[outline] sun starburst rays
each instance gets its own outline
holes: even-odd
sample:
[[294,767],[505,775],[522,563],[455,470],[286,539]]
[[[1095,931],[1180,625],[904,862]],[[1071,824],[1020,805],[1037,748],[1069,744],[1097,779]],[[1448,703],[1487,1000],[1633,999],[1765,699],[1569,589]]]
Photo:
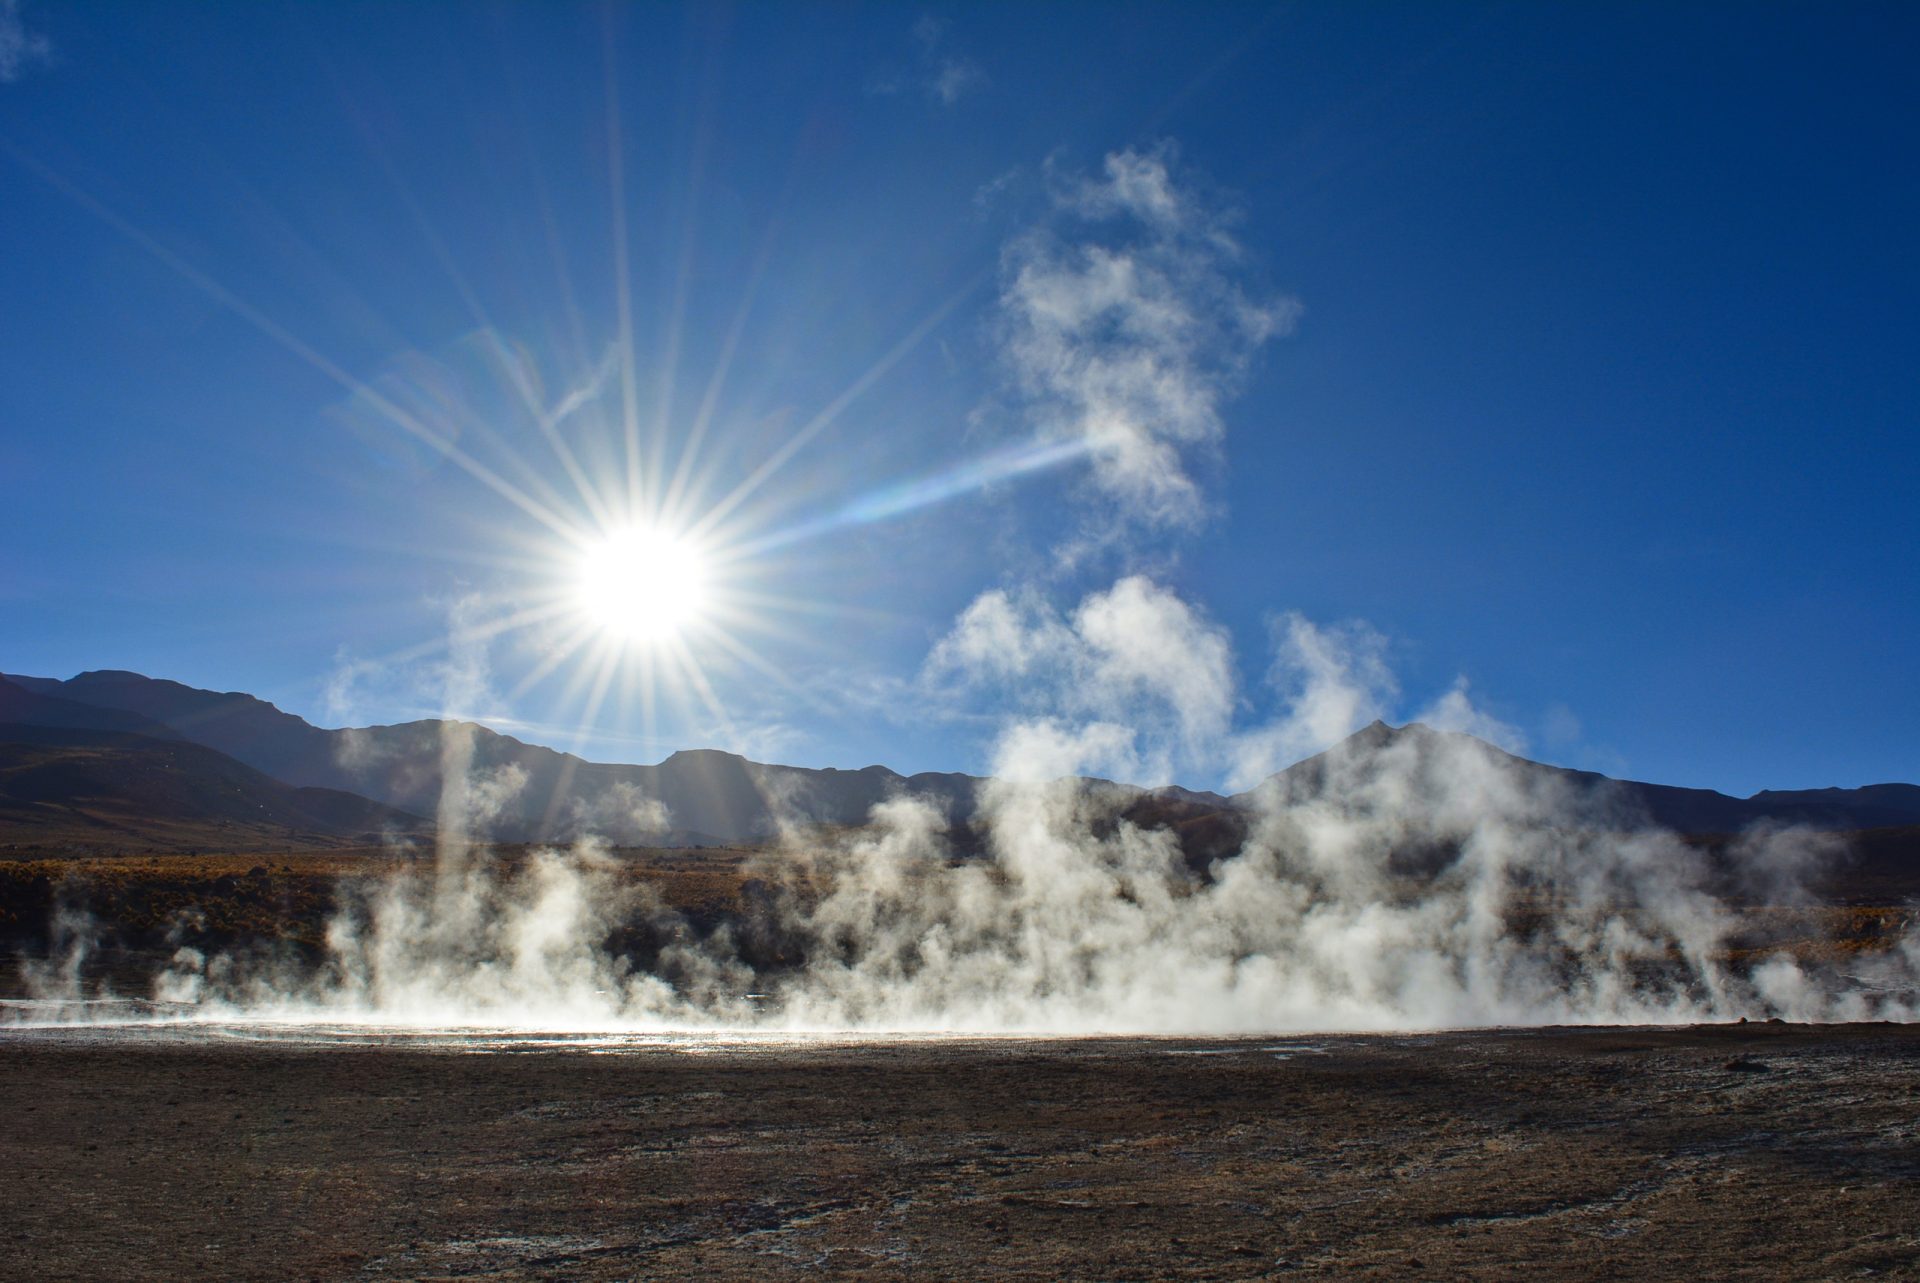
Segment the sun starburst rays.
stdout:
[[[704,370],[696,364],[695,254],[702,193],[697,163],[669,203],[678,249],[659,300],[637,297],[619,78],[610,11],[605,69],[605,188],[609,218],[606,328],[614,338],[597,352],[588,347],[595,324],[577,286],[537,153],[528,155],[529,178],[557,278],[555,333],[530,347],[505,336],[490,279],[461,258],[376,136],[360,131],[422,244],[478,330],[432,355],[403,354],[383,372],[364,375],[98,197],[4,138],[1,150],[346,393],[341,414],[422,446],[486,491],[487,501],[448,498],[438,533],[394,544],[393,552],[453,568],[446,585],[427,594],[467,603],[444,632],[357,662],[368,669],[424,662],[474,644],[516,647],[502,708],[507,711],[561,677],[552,721],[577,719],[576,743],[626,732],[637,717],[650,743],[663,715],[724,733],[737,720],[727,704],[733,673],[752,673],[756,687],[817,708],[820,702],[791,672],[791,655],[830,650],[841,633],[822,621],[871,618],[857,604],[792,589],[831,560],[831,550],[793,551],[847,525],[883,519],[1006,475],[1007,469],[962,470],[899,500],[900,482],[870,490],[781,483],[798,457],[842,424],[850,409],[943,325],[989,277],[983,274],[944,297],[924,300],[916,320],[875,343],[833,391],[781,435],[766,429],[792,408],[775,392],[773,412],[749,395],[729,405],[781,238],[784,204],[801,172],[800,158],[770,213]],[[656,317],[661,330],[644,350],[637,321]]]

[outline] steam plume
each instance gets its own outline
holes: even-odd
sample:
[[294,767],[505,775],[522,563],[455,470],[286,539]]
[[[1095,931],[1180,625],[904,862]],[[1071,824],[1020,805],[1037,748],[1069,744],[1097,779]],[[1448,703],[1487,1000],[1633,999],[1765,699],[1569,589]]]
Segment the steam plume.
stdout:
[[[963,857],[950,846],[948,820],[932,802],[904,795],[876,807],[864,831],[825,841],[795,829],[756,870],[769,886],[739,922],[702,933],[623,880],[596,841],[537,853],[517,872],[502,873],[472,844],[481,792],[450,781],[447,796],[475,810],[452,825],[433,879],[401,880],[349,905],[330,930],[325,965],[300,975],[225,965],[167,977],[167,993],[196,995],[203,1014],[439,1025],[1042,1032],[1235,1032],[1690,1020],[1915,1018],[1920,938],[1843,972],[1778,956],[1746,968],[1729,960],[1738,915],[1720,898],[1706,857],[1671,833],[1632,825],[1604,796],[1580,794],[1467,736],[1426,730],[1357,741],[1257,791],[1244,842],[1203,868],[1187,862],[1172,832],[1128,823],[1112,787],[1051,773],[1076,752],[1106,753],[1097,734],[1048,738],[1026,723],[1003,739],[998,773],[981,800],[986,852]],[[1813,834],[1753,834],[1743,866],[1773,904],[1791,900],[1822,848]],[[645,938],[644,958],[611,942]]]
[[[452,716],[443,723],[438,849],[431,873],[347,891],[318,966],[179,949],[155,992],[213,1019],[266,1017],[449,1026],[1120,1032],[1232,1032],[1785,1017],[1805,1021],[1920,1015],[1920,931],[1846,969],[1776,955],[1738,965],[1727,875],[1694,846],[1463,734],[1425,730],[1362,737],[1263,786],[1207,858],[1191,859],[1172,829],[1132,819],[1139,794],[1084,778],[1091,773],[1153,782],[1193,769],[1249,784],[1393,708],[1399,692],[1377,632],[1285,615],[1273,627],[1274,716],[1247,726],[1228,632],[1151,570],[1130,564],[1108,585],[1057,605],[1045,584],[1010,584],[981,592],[930,654],[925,688],[994,700],[993,773],[965,844],[936,802],[903,794],[878,805],[861,831],[824,837],[794,818],[761,860],[736,918],[701,924],[673,913],[621,872],[593,837],[502,866],[484,843],[489,818],[524,780],[475,770],[471,727]],[[1093,460],[1088,530],[1142,532],[1191,528],[1208,508],[1188,462],[1219,444],[1222,404],[1259,346],[1290,324],[1298,308],[1242,286],[1231,220],[1174,182],[1167,151],[1114,153],[1095,178],[1053,173],[1057,223],[1009,246],[1001,299],[1004,357],[1046,440]],[[1735,861],[1756,897],[1791,905],[1828,852],[1812,834],[1751,833]],[[449,714],[481,704],[487,676],[478,632],[456,622],[447,679]],[[1440,727],[1507,740],[1460,683],[1425,714]],[[581,824],[618,813],[665,823],[656,800],[625,794],[577,812]]]

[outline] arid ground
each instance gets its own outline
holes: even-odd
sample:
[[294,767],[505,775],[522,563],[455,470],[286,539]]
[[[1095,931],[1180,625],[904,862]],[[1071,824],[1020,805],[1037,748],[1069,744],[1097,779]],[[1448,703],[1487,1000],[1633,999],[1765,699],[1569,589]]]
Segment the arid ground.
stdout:
[[[1920,1026],[1744,1025],[1678,1029],[1502,1031],[1368,1037],[807,1042],[347,1036],[251,1027],[0,1029],[0,1168],[9,1183],[0,1279],[202,1278],[1261,1278],[1286,1276],[1920,1278]],[[372,850],[74,854],[21,849],[0,860],[0,939],[25,960],[44,955],[58,905],[83,904],[101,934],[87,958],[87,988],[143,996],[183,921],[209,949],[263,942],[313,957],[344,880],[390,876],[410,857]],[[1741,905],[1729,963],[1787,954],[1834,961],[1882,950],[1912,924],[1911,874],[1882,885],[1865,874],[1903,859],[1863,863],[1818,902]],[[760,852],[728,850],[620,853],[620,869],[696,924],[727,921],[747,911]],[[0,959],[0,999],[25,998],[13,959]]]
[[0,1275],[14,1279],[295,1278],[1257,1278],[1317,1275],[1477,1277],[1766,1278],[1920,1277],[1920,1027],[1742,1025],[1677,1029],[1501,1031],[1369,1037],[752,1043],[328,1038],[253,1031],[0,1030],[1,1160],[9,1195]]

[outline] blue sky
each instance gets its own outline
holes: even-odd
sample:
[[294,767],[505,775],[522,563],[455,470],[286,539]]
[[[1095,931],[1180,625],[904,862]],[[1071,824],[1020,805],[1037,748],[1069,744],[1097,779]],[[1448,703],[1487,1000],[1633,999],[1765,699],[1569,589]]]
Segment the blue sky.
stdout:
[[[1549,761],[1729,791],[1920,779],[1916,482],[1920,482],[1916,12],[1910,5],[705,6],[0,4],[0,668],[50,676],[114,666],[260,695],[327,725],[457,712],[607,761],[711,744],[801,764],[978,770],[1020,759],[1212,786],[1246,778],[1374,713],[1475,728]],[[660,516],[671,493],[673,528],[701,527],[713,585],[703,617],[660,649],[597,634],[572,601],[581,532]]]

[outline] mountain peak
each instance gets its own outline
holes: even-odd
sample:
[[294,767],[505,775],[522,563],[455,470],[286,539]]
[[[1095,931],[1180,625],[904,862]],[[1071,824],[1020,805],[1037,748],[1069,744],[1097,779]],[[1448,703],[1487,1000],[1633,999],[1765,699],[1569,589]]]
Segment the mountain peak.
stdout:
[[677,749],[665,759],[662,764],[677,762],[688,764],[726,762],[743,762],[747,760],[743,756],[724,750],[709,748]]
[[257,697],[238,691],[218,692],[204,690],[170,679],[153,677],[130,670],[109,669],[84,670],[67,681],[68,686],[80,686],[114,684],[135,684],[180,691],[190,691],[196,694],[257,700]]
[[1407,740],[1429,744],[1450,735],[1456,735],[1482,743],[1487,742],[1461,732],[1446,732],[1419,721],[1411,721],[1397,727],[1377,718],[1330,747],[1335,750],[1345,747],[1376,749]]
[[1396,728],[1377,718],[1366,725],[1352,732],[1342,739],[1327,747],[1326,752],[1347,752],[1355,750],[1376,750],[1392,743],[1400,734],[1402,728]]

